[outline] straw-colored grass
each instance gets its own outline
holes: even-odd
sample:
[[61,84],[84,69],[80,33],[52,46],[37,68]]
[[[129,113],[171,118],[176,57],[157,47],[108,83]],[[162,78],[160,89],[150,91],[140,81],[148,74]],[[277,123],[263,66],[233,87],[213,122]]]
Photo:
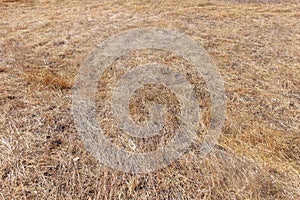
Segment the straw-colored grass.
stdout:
[[[0,1],[0,199],[211,199],[300,199],[300,64],[300,4],[298,0],[283,0],[278,3],[247,1],[178,1],[172,0],[157,1],[151,0],[129,1],[74,1],[67,0],[63,1]],[[219,143],[205,159],[201,159],[197,156],[201,137],[181,159],[166,168],[152,173],[135,176],[111,169],[103,165],[87,151],[76,131],[72,116],[71,105],[72,87],[77,73],[84,59],[97,43],[117,33],[133,28],[152,27],[178,30],[190,36],[206,49],[213,59],[224,79],[227,98],[227,117],[223,133],[219,139]],[[177,67],[187,74],[193,70],[179,57],[152,51],[140,51],[119,60],[133,66],[146,60],[161,59],[161,62]],[[144,144],[131,138],[123,139],[113,127],[113,121],[108,118],[105,122],[106,113],[100,113],[98,117],[108,136],[115,138],[115,142],[131,151],[129,142],[137,142],[140,148],[136,151],[153,149],[157,143]],[[176,98],[162,88],[146,86],[145,91],[137,91],[136,98],[142,101],[147,90],[167,96],[167,100],[156,99],[157,102],[176,104]],[[209,105],[205,85],[198,81],[197,77],[190,77],[190,81],[195,84],[195,91],[204,107]],[[132,99],[130,109],[134,119],[143,121],[147,119],[147,112],[141,109],[140,105],[135,105],[140,101]],[[111,70],[107,70],[100,84],[113,84],[115,80],[109,75],[119,65],[115,62]],[[99,110],[110,93],[108,88],[99,93]],[[207,130],[203,127],[199,132],[200,137]],[[176,123],[176,117],[170,115],[170,120]],[[173,136],[166,134],[165,140]],[[209,117],[209,111],[204,113]]]

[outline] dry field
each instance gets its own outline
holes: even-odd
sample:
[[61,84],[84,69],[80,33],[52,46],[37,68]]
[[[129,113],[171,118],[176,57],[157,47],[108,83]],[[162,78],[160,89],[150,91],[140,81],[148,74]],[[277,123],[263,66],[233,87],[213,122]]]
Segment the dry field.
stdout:
[[[248,0],[178,1],[172,0],[156,1],[152,0],[104,1],[95,0],[89,1],[28,1],[0,0],[0,199],[156,199],[300,199],[300,21],[300,2],[296,0]],[[180,159],[166,168],[147,174],[133,175],[111,169],[103,165],[88,152],[76,131],[71,108],[72,100],[72,87],[78,71],[88,53],[101,41],[113,35],[129,29],[151,27],[177,30],[191,37],[206,49],[213,59],[224,80],[227,100],[225,127],[216,147],[205,159],[200,159],[197,155],[201,141],[194,143],[189,151]],[[113,76],[119,63],[134,65],[160,59],[164,63],[181,67],[182,72],[187,74],[191,68],[182,58],[172,54],[147,50],[133,53],[113,64],[105,73],[101,83],[106,90],[99,92],[99,98],[106,101],[109,94],[109,87],[118,77]],[[130,138],[122,138],[105,114],[99,116],[108,137],[114,138],[115,142],[130,150],[127,142],[140,142]],[[204,83],[194,81],[196,93],[204,105],[209,106]],[[146,114],[138,106],[138,101],[131,101],[132,115],[138,118]],[[147,88],[155,94],[168,95],[159,89]],[[146,150],[153,147],[144,148],[141,143],[138,150]],[[166,103],[177,103],[171,97]],[[199,136],[206,132],[204,126]],[[104,101],[98,101],[100,109]],[[146,95],[140,90],[137,95]],[[200,79],[192,76],[191,81]],[[177,118],[169,118],[175,122]],[[208,108],[206,122],[209,116]]]

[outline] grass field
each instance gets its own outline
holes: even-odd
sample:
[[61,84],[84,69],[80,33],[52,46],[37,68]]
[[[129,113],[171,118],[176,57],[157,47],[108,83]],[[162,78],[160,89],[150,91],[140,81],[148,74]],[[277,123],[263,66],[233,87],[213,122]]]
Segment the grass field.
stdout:
[[[300,2],[296,0],[248,0],[178,1],[172,0],[156,1],[152,0],[104,1],[93,0],[89,1],[19,1],[7,0],[0,2],[0,199],[153,199],[300,199]],[[75,128],[72,112],[72,89],[77,73],[85,58],[98,43],[113,35],[129,29],[151,27],[176,30],[191,37],[207,50],[224,79],[227,98],[226,121],[219,143],[206,158],[202,159],[196,156],[201,141],[194,143],[189,151],[179,160],[165,168],[148,174],[133,175],[111,169],[103,165],[87,151]],[[142,63],[146,60],[161,59],[165,64],[178,65],[188,73],[190,69],[183,59],[175,55],[169,55],[165,59],[162,52],[145,51],[133,53],[117,62],[133,64]],[[105,126],[109,135],[119,144],[130,150],[129,142],[120,137],[111,125],[113,121],[107,120]],[[101,84],[114,82],[112,74],[119,63],[115,63],[106,72]],[[205,86],[196,81],[194,86],[199,89],[199,97],[205,93]],[[104,99],[109,92],[108,88],[98,96]],[[203,97],[203,105],[209,105],[208,99]]]

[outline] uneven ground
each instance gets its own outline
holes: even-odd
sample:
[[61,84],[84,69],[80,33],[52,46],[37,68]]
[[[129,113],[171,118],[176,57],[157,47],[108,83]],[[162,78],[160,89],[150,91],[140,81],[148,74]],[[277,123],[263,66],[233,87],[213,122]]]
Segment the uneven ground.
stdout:
[[[300,199],[300,132],[300,4],[299,0],[291,1],[249,1],[245,4],[242,0],[218,1],[146,1],[67,1],[0,1],[0,199]],[[227,117],[224,130],[215,149],[204,160],[196,156],[200,143],[195,143],[189,152],[171,166],[153,173],[135,176],[107,168],[89,154],[77,133],[73,121],[71,107],[72,86],[78,71],[84,59],[97,43],[115,34],[129,29],[143,27],[153,27],[178,30],[190,36],[206,49],[213,59],[224,79],[227,96]],[[159,52],[140,51],[121,59],[125,63],[142,63],[146,60],[160,59],[167,64],[174,65],[180,63],[181,70],[191,70],[182,58],[167,54],[167,59]],[[119,137],[109,124],[101,124],[106,127],[108,136],[114,137],[116,142],[128,148],[127,141]],[[115,63],[102,80],[112,81],[110,74],[119,63]],[[104,92],[99,98],[109,94],[109,87]],[[141,112],[132,100],[132,107]],[[200,98],[202,89],[198,84]],[[204,98],[204,105],[209,105]],[[139,116],[134,111],[132,116]],[[194,82],[196,89],[198,83]]]

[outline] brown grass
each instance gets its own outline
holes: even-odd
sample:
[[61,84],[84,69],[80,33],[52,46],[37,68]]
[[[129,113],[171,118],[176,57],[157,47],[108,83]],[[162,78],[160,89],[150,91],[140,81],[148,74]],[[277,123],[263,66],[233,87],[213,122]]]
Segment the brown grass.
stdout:
[[[275,4],[269,3],[240,3],[229,1],[177,1],[173,0],[157,1],[90,1],[66,1],[0,1],[0,199],[300,199],[300,134],[300,7],[299,0],[286,0]],[[135,176],[111,169],[104,166],[87,152],[74,126],[71,108],[71,89],[78,71],[84,59],[97,43],[114,34],[133,28],[154,27],[178,30],[190,36],[206,49],[212,57],[224,79],[227,96],[227,117],[224,130],[215,149],[203,160],[197,156],[201,137],[181,159],[168,167],[153,173]],[[155,52],[147,58],[144,51],[120,60],[131,65],[162,57]],[[161,58],[161,62],[177,67],[184,72],[192,72],[188,64],[176,57]],[[107,135],[115,138],[115,142],[131,150],[127,142],[113,128],[111,121],[107,120]],[[196,81],[198,77],[190,77],[190,81],[195,84],[200,103],[208,105],[205,86]],[[136,118],[142,117],[144,112],[133,100],[132,108]],[[108,70],[102,82],[112,85],[114,81]],[[104,101],[109,94],[108,90],[98,94]],[[141,99],[139,95],[145,95],[145,91],[137,93],[137,99]],[[171,96],[166,103],[176,102]],[[100,120],[107,117],[99,113]],[[198,135],[205,133],[205,126]],[[117,63],[113,63],[113,69],[117,69]],[[135,139],[127,138],[129,142]],[[99,102],[99,109],[103,105]],[[143,144],[139,143],[143,151]]]

